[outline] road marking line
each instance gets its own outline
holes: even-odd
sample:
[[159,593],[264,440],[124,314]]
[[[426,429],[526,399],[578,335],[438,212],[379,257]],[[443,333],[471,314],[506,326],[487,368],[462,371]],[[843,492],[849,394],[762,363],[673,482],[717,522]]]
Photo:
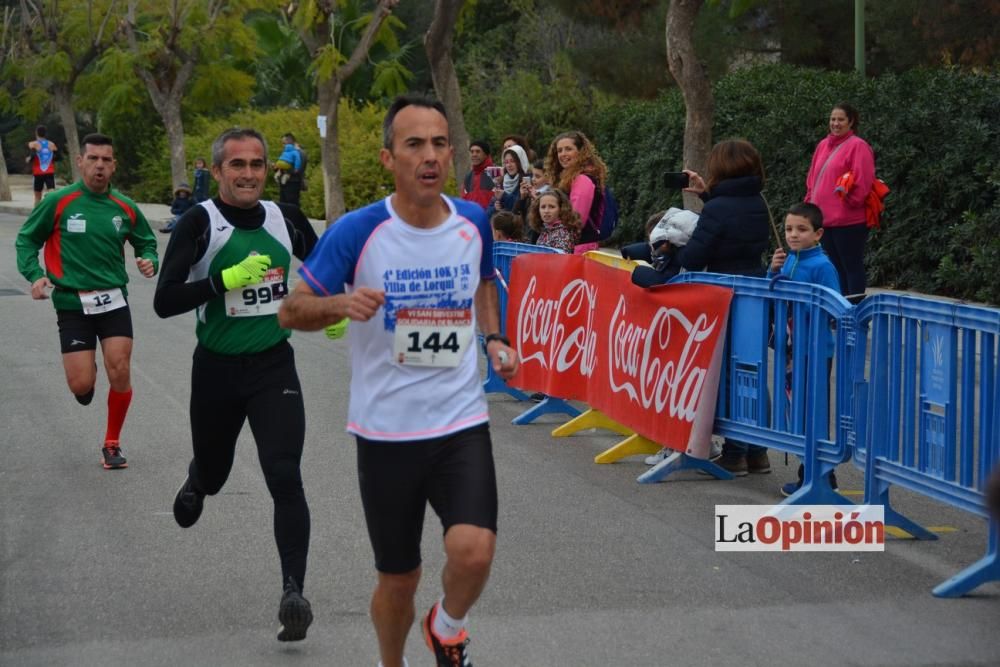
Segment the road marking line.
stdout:
[[[914,539],[910,534],[895,526],[885,526],[884,530],[887,535],[890,535],[898,539]],[[938,534],[945,533],[957,532],[958,528],[950,526],[930,526],[925,528],[931,532]]]

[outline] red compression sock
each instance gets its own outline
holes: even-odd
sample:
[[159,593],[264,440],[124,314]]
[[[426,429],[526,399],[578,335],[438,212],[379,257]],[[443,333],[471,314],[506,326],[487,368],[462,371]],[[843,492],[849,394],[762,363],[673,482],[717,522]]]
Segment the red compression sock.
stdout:
[[127,414],[132,397],[133,392],[130,388],[127,392],[118,392],[113,390],[109,390],[108,399],[108,421],[105,442],[118,442],[120,438],[120,433]]

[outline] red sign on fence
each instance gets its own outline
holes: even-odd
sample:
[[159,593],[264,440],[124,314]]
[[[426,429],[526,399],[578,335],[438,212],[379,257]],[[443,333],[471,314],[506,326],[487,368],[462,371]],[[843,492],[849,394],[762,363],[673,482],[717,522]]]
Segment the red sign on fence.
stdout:
[[628,272],[574,255],[527,254],[514,259],[510,278],[506,330],[521,358],[520,372],[509,382],[514,387],[584,402],[653,441],[700,458],[708,458],[731,291],[721,287],[698,285],[665,286],[647,290],[632,285]]

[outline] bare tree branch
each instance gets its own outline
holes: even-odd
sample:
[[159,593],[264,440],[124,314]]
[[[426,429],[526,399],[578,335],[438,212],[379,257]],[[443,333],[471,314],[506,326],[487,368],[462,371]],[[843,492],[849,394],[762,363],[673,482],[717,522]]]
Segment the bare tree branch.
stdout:
[[348,79],[366,59],[377,33],[383,22],[392,12],[398,4],[400,0],[380,0],[373,13],[373,18],[359,42],[355,47],[349,60],[334,74],[342,80]]
[[134,53],[138,53],[138,46],[135,34],[136,23],[135,22],[135,12],[137,1],[131,0],[128,5],[125,18],[124,25],[127,42],[130,49]]
[[464,123],[461,99],[461,90],[453,60],[454,28],[464,0],[437,0],[433,17],[424,39],[424,43],[431,71],[433,84],[437,95],[446,109],[449,121],[450,141],[455,148],[454,165],[456,180],[460,182],[472,167],[468,153],[469,135]]
[[226,6],[225,0],[215,0],[214,2],[210,2],[209,7],[209,22],[210,24],[214,23]]
[[2,30],[0,30],[0,64],[2,64],[6,59],[12,55],[13,51],[13,40],[8,41],[14,14],[14,8],[10,6],[4,7]]
[[104,31],[115,12],[115,7],[118,0],[112,0],[109,6],[107,13],[102,21],[97,33],[94,37],[92,41],[95,44],[99,44],[103,37]]
[[[372,14],[372,18],[347,62],[335,69],[329,78],[316,81],[320,114],[326,118],[327,130],[321,145],[326,220],[333,221],[343,214],[345,208],[340,169],[340,149],[338,133],[338,103],[341,96],[343,81],[349,78],[366,59],[380,29],[386,19],[399,4],[399,0],[379,0]],[[316,0],[317,16],[311,25],[298,27],[298,32],[314,60],[325,45],[336,42],[331,36],[331,18],[337,11],[336,4],[327,0]],[[285,9],[285,15],[290,18],[301,6]]]

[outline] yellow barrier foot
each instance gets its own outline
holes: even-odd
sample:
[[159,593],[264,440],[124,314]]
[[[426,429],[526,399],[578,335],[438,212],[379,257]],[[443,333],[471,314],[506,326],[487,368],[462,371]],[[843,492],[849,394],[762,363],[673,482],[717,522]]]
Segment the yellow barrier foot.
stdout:
[[599,464],[612,463],[627,457],[637,455],[645,455],[657,453],[663,448],[660,445],[638,434],[634,434],[595,457],[594,461]]
[[553,430],[551,434],[554,437],[566,437],[583,430],[595,428],[611,431],[624,436],[631,436],[634,432],[627,427],[613,420],[598,410],[590,409]]

